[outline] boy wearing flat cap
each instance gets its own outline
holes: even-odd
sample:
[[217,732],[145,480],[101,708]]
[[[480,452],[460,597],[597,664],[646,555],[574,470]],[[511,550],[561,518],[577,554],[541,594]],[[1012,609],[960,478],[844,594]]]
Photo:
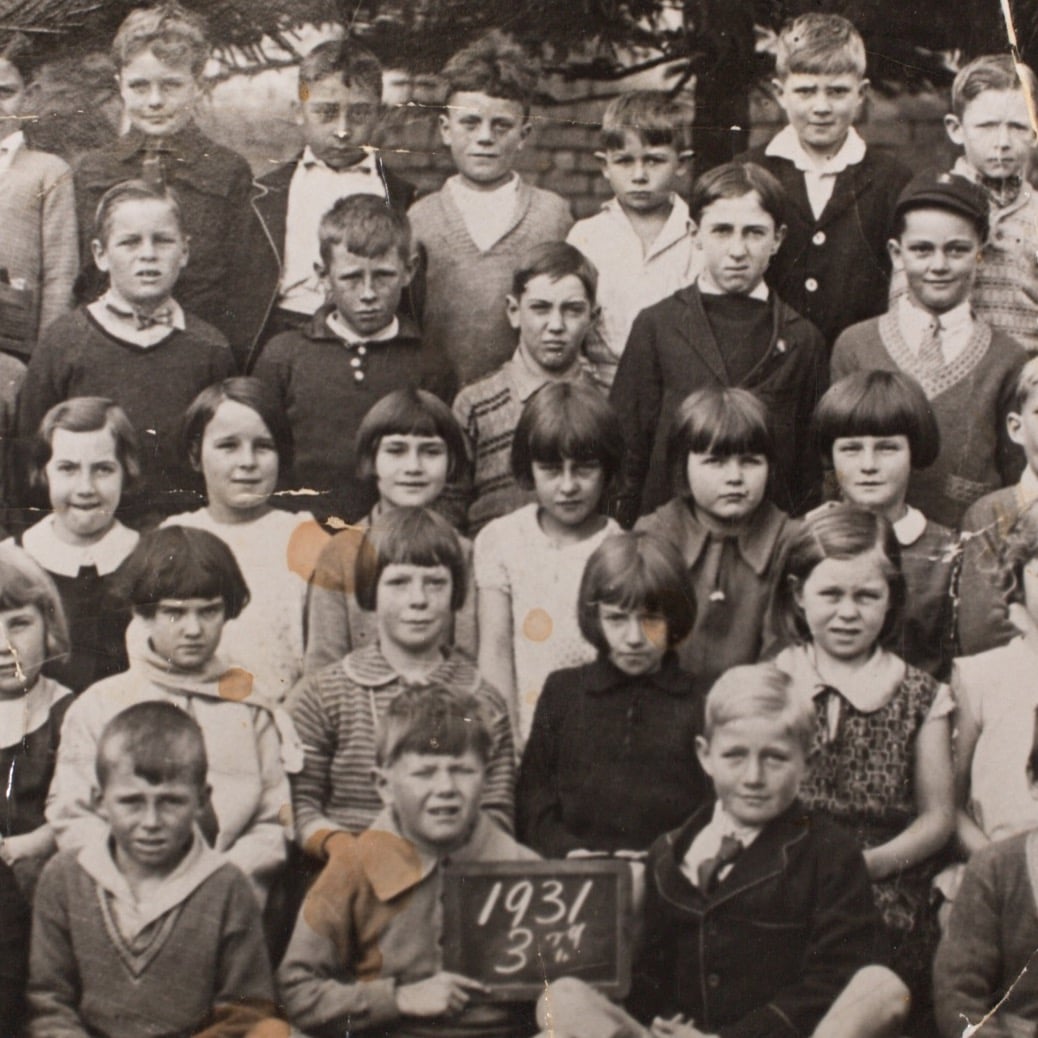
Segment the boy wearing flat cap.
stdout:
[[939,457],[929,469],[913,472],[907,502],[935,522],[958,529],[965,511],[978,498],[1018,479],[1024,458],[1009,439],[1005,421],[1011,402],[1016,375],[1028,355],[1011,337],[989,325],[971,311],[970,299],[980,252],[988,234],[989,206],[984,190],[971,182],[947,173],[926,173],[911,180],[898,199],[889,250],[895,263],[903,268],[908,289],[884,315],[849,327],[837,340],[831,360],[833,382],[857,370],[880,369],[905,371],[922,385],[938,423],[941,439]]

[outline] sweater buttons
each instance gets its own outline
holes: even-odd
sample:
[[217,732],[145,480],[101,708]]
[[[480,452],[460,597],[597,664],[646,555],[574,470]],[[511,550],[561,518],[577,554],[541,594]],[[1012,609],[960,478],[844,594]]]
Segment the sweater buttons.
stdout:
[[812,240],[813,245],[820,246],[825,244],[827,237],[824,231],[820,230],[813,235]]
[[805,280],[805,288],[808,292],[813,293],[817,291],[819,287],[818,281],[814,277],[810,277]]

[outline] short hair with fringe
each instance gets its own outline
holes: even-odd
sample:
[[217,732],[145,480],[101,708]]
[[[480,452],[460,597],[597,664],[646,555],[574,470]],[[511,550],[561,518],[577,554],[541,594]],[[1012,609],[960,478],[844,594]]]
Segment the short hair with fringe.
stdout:
[[511,470],[518,484],[527,491],[534,488],[533,463],[559,463],[566,459],[601,463],[604,476],[604,493],[619,471],[624,452],[623,434],[617,414],[599,390],[589,385],[567,381],[548,383],[532,395],[525,405],[518,421],[511,447]]
[[747,162],[731,162],[713,168],[699,177],[693,186],[689,204],[691,218],[698,224],[705,210],[720,199],[740,198],[753,192],[757,195],[761,206],[773,219],[776,229],[786,224],[787,196],[780,182],[767,170],[758,164]]
[[1022,414],[1032,396],[1038,388],[1038,356],[1032,356],[1020,368],[1015,379],[1011,404],[1011,411]]
[[1038,104],[1038,79],[1029,65],[1015,62],[1011,53],[981,55],[960,69],[953,82],[951,92],[951,107],[955,116],[961,119],[969,103],[982,93],[989,90],[1000,91],[1023,90],[1030,98],[1031,104]]
[[232,551],[222,539],[204,530],[171,525],[144,534],[124,564],[119,583],[125,598],[138,614],[152,619],[161,600],[209,599],[222,598],[226,620],[235,619],[249,602],[249,594],[247,585]]
[[35,607],[42,616],[45,628],[45,649],[48,661],[66,659],[71,647],[67,623],[61,598],[52,578],[25,550],[11,542],[0,543],[0,611]]
[[408,218],[391,207],[381,198],[373,195],[357,194],[339,198],[321,218],[319,226],[319,248],[322,265],[331,268],[334,247],[341,246],[354,255],[372,259],[394,250],[407,262],[412,258],[412,231]]
[[322,79],[334,78],[347,87],[357,87],[372,95],[376,100],[381,101],[383,89],[383,70],[380,62],[372,52],[348,37],[320,42],[301,59],[298,71],[299,95],[301,100],[306,100],[310,87]]
[[468,578],[466,560],[457,533],[446,519],[433,510],[425,508],[398,508],[379,517],[365,532],[358,551],[355,564],[355,593],[358,606],[369,612],[377,612],[377,591],[382,574],[389,565],[412,565],[422,567],[446,566],[452,578],[450,609],[457,612],[465,602]]
[[361,479],[373,479],[375,475],[375,461],[382,439],[387,436],[404,435],[427,437],[438,437],[444,441],[448,457],[447,482],[455,482],[465,474],[468,466],[467,448],[463,431],[450,408],[431,392],[411,387],[406,387],[384,395],[367,411],[357,431],[355,441],[356,475]]
[[776,54],[776,74],[781,80],[792,74],[831,75],[854,74],[864,78],[867,67],[867,57],[864,42],[859,32],[849,20],[837,14],[812,12],[801,15],[786,23],[778,35]]
[[1038,502],[1034,502],[1018,515],[999,547],[999,566],[1000,584],[1007,601],[1024,604],[1024,570],[1029,565],[1038,565]]
[[116,762],[124,760],[131,764],[135,775],[154,785],[165,782],[186,780],[202,791],[207,785],[208,760],[203,736],[199,726],[189,713],[170,702],[148,701],[131,705],[111,718],[103,728],[97,744],[95,768],[100,789],[105,789]]
[[883,574],[889,587],[889,606],[878,640],[888,646],[901,634],[901,622],[906,600],[906,585],[901,569],[900,547],[892,526],[886,518],[848,503],[833,503],[807,514],[790,544],[776,589],[775,618],[777,624],[790,641],[802,644],[811,641],[811,634],[796,597],[813,570],[827,559],[851,559],[875,551],[879,553]]
[[627,132],[635,134],[646,147],[670,147],[682,155],[691,148],[693,114],[689,106],[679,101],[666,92],[658,90],[631,90],[621,94],[610,102],[603,113],[601,129],[601,145],[605,151],[625,148]]
[[578,623],[583,636],[603,655],[608,655],[609,647],[602,630],[598,607],[603,604],[630,611],[642,612],[663,616],[667,626],[667,647],[671,648],[683,640],[695,624],[696,605],[689,588],[682,556],[670,543],[644,531],[620,533],[607,537],[591,555],[584,569],[578,597]]
[[940,451],[940,432],[935,416],[923,389],[916,380],[900,371],[874,369],[854,372],[833,384],[819,400],[813,416],[814,440],[825,467],[832,467],[832,453],[835,440],[848,437],[904,435],[908,441],[913,469],[925,469],[934,463]]
[[375,755],[377,767],[389,768],[405,753],[440,756],[458,756],[472,750],[485,764],[489,761],[492,745],[491,725],[478,698],[469,694],[459,694],[442,685],[406,688],[392,700],[377,725]]
[[136,179],[119,182],[105,191],[95,211],[94,228],[94,239],[100,242],[102,246],[107,246],[114,214],[120,205],[134,201],[159,201],[168,205],[175,218],[180,234],[184,234],[182,211],[178,200],[172,189],[162,186],[154,186],[143,180]]
[[512,296],[518,300],[523,294],[530,281],[539,276],[546,276],[553,282],[570,275],[577,277],[583,285],[589,302],[595,305],[598,282],[598,273],[593,263],[577,248],[563,241],[543,242],[531,248],[521,257],[512,279]]
[[71,397],[55,405],[44,415],[34,441],[31,478],[34,486],[45,487],[47,483],[45,470],[53,455],[53,438],[58,430],[79,433],[95,432],[105,428],[111,432],[117,458],[123,470],[123,493],[133,489],[140,476],[140,454],[138,437],[129,419],[122,408],[107,398],[91,396]]
[[135,8],[122,22],[113,40],[111,51],[112,60],[118,70],[143,51],[150,50],[162,61],[171,65],[187,65],[196,79],[202,76],[211,51],[206,22],[202,17],[175,2],[165,2],[156,6]]
[[440,74],[446,85],[446,103],[457,93],[481,93],[491,97],[513,101],[522,105],[524,116],[528,115],[538,83],[539,71],[537,62],[511,37],[499,30],[495,29],[458,51],[448,61]]
[[810,748],[816,724],[815,710],[811,698],[798,693],[790,676],[771,662],[734,666],[724,672],[714,683],[706,699],[704,723],[704,737],[708,744],[717,731],[733,721],[751,718],[767,717],[782,725],[788,734],[795,738],[806,753]]

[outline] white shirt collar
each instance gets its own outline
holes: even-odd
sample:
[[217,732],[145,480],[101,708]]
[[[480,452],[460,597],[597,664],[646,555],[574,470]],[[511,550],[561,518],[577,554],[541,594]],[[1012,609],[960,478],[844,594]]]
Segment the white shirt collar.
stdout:
[[907,294],[899,299],[899,320],[903,329],[910,329],[913,333],[908,343],[915,349],[929,329],[934,319],[939,320],[942,334],[963,332],[971,326],[973,321],[972,308],[969,300],[964,301],[951,310],[939,315],[934,314],[919,305]]
[[338,175],[371,176],[376,174],[375,165],[369,152],[351,166],[338,170],[332,168],[314,154],[310,146],[306,146],[300,159],[300,163],[304,168],[325,170]]
[[[837,691],[861,713],[871,713],[883,707],[892,698],[905,675],[905,661],[878,646],[870,658],[842,682]],[[791,676],[794,687],[804,691],[813,698],[827,693],[833,686],[826,682],[817,669],[815,645],[809,644],[786,647],[774,660],[777,667]]]
[[50,572],[69,577],[75,577],[83,566],[96,566],[99,576],[105,576],[115,571],[138,544],[139,534],[125,526],[117,520],[99,541],[91,545],[82,546],[69,544],[59,538],[55,530],[55,518],[52,513],[25,531],[22,538],[22,547],[34,560]]
[[23,130],[17,130],[0,140],[0,172],[9,169],[18,151],[25,146],[25,139]]
[[803,147],[792,125],[787,125],[773,137],[765,149],[766,156],[782,158],[792,162],[798,170],[834,176],[852,165],[858,164],[864,159],[866,152],[866,143],[855,128],[851,127],[840,149],[832,155],[820,160],[807,152]]
[[927,522],[925,515],[917,509],[911,506],[907,506],[906,513],[898,520],[892,524],[897,540],[902,547],[907,547],[917,542],[924,532]]
[[462,193],[463,198],[474,204],[482,203],[485,207],[490,205],[489,199],[493,198],[499,200],[492,203],[495,207],[504,195],[513,195],[518,193],[521,181],[519,174],[513,171],[509,179],[499,186],[488,191],[481,190],[471,187],[467,181],[457,173],[446,180],[452,191]]
[[[708,295],[730,295],[717,285],[708,272],[705,270],[699,274],[696,284],[701,294]],[[770,294],[769,289],[766,283],[762,280],[752,291],[746,294],[747,298],[763,301],[768,301]]]
[[363,336],[354,331],[342,318],[334,308],[327,314],[326,325],[337,337],[350,344],[383,342],[394,338],[399,334],[400,321],[396,316],[385,328],[371,336]]

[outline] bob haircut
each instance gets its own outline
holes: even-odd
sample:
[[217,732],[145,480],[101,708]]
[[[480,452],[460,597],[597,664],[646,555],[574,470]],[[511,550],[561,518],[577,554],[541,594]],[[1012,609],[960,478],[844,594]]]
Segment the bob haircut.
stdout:
[[523,256],[513,276],[511,294],[517,301],[521,297],[530,281],[539,275],[547,276],[553,282],[570,275],[577,277],[584,287],[589,303],[595,304],[598,281],[598,272],[592,262],[580,251],[568,243],[559,241],[543,243],[532,248]]
[[452,581],[450,608],[456,612],[465,602],[467,587],[467,565],[457,533],[447,520],[434,511],[424,508],[400,508],[381,516],[364,534],[355,562],[355,594],[358,605],[367,612],[377,611],[377,589],[383,571],[390,565],[411,565],[423,567],[445,566],[449,571]]
[[387,436],[402,435],[425,437],[438,437],[445,442],[448,458],[447,481],[452,483],[462,476],[469,463],[464,435],[451,409],[432,393],[411,386],[386,394],[370,408],[360,423],[355,440],[356,473],[359,479],[371,479],[375,478],[375,460],[382,439]]
[[774,460],[774,443],[770,432],[767,408],[757,396],[744,388],[708,387],[694,392],[684,399],[675,413],[667,443],[666,457],[673,491],[678,497],[690,494],[687,472],[687,460],[690,453],[726,456],[745,454],[760,454],[766,457],[770,466]]
[[234,555],[224,541],[207,531],[172,525],[144,534],[126,561],[121,583],[124,595],[136,612],[147,618],[154,618],[159,602],[166,599],[181,600],[194,598],[223,600],[226,620],[235,619],[249,602],[249,592]]
[[395,249],[405,262],[410,262],[412,254],[412,231],[407,217],[388,206],[382,197],[360,194],[339,198],[322,217],[319,226],[319,246],[321,261],[326,269],[331,269],[334,247],[341,246],[354,255],[370,259],[381,256]]
[[166,187],[153,186],[142,180],[127,180],[114,185],[107,190],[102,197],[95,212],[94,229],[94,239],[106,248],[115,212],[119,206],[128,202],[146,200],[160,201],[168,205],[175,218],[180,234],[184,234],[181,207],[173,191]]
[[309,88],[321,80],[333,77],[347,87],[356,87],[370,94],[380,103],[383,89],[383,71],[380,63],[373,53],[354,41],[346,38],[323,41],[309,51],[300,62],[298,76],[300,100],[305,100],[309,93]]
[[85,396],[71,398],[52,407],[44,416],[34,441],[32,480],[34,486],[45,487],[47,483],[45,469],[53,455],[53,439],[57,429],[78,433],[94,432],[107,428],[112,434],[116,457],[122,467],[124,492],[131,490],[140,477],[139,443],[136,433],[123,409],[108,398]]
[[982,93],[989,90],[1000,91],[1024,90],[1032,105],[1038,102],[1038,81],[1033,70],[1027,64],[1015,62],[1010,53],[981,55],[959,70],[953,82],[951,92],[951,107],[955,116],[961,119],[969,103]]
[[692,116],[689,107],[674,99],[667,92],[656,90],[633,90],[622,93],[608,104],[603,114],[601,130],[601,144],[604,150],[623,149],[626,145],[626,132],[634,133],[646,147],[671,147],[681,155],[690,150]]
[[850,21],[838,14],[806,13],[792,20],[783,27],[778,37],[776,53],[776,75],[782,80],[791,74],[830,75],[854,74],[863,78],[868,64],[863,39]]
[[70,640],[66,618],[59,593],[51,577],[26,551],[12,543],[1,543],[0,548],[0,610],[5,611],[35,607],[42,616],[45,627],[45,649],[48,660],[66,659],[70,649]]
[[293,436],[291,426],[276,394],[265,382],[250,376],[237,376],[209,386],[202,390],[189,406],[181,421],[180,436],[182,450],[194,469],[201,471],[201,448],[205,431],[222,403],[230,401],[248,407],[260,417],[273,439],[279,462],[279,474],[291,467],[293,456]]
[[736,666],[723,673],[713,685],[706,699],[705,710],[704,737],[708,743],[719,729],[730,722],[750,718],[767,717],[783,725],[787,733],[795,738],[806,753],[810,747],[815,727],[815,712],[811,699],[795,692],[791,678],[772,662]]
[[552,382],[541,388],[526,403],[516,427],[511,449],[511,468],[517,483],[527,491],[534,488],[533,463],[561,463],[565,458],[586,462],[599,462],[603,469],[605,489],[612,482],[619,470],[624,454],[623,434],[615,411],[598,390],[589,385],[571,382]]
[[1027,406],[1030,399],[1038,387],[1038,357],[1031,357],[1021,368],[1018,373],[1014,385],[1012,401],[1012,412],[1022,413]]
[[390,767],[405,753],[441,756],[459,756],[471,750],[486,764],[489,759],[492,745],[491,730],[480,703],[473,695],[456,693],[441,685],[406,688],[391,701],[377,727],[375,754],[376,764],[380,767]]
[[105,788],[115,764],[122,759],[132,763],[134,774],[152,784],[186,780],[202,791],[206,788],[208,764],[203,736],[198,724],[186,711],[169,702],[149,701],[131,705],[113,717],[104,727],[98,741],[95,769],[100,787]]
[[606,538],[590,557],[583,572],[578,599],[578,623],[583,636],[603,655],[608,655],[609,647],[601,628],[598,606],[604,604],[630,611],[641,611],[662,616],[667,624],[667,647],[671,648],[683,640],[692,628],[696,613],[695,601],[689,592],[682,557],[672,545],[648,533],[637,531],[616,534]]
[[539,77],[538,65],[522,47],[506,34],[495,29],[454,54],[448,61],[441,72],[441,78],[446,82],[446,103],[457,93],[481,93],[490,97],[513,101],[522,105],[524,117],[528,115]]
[[815,568],[826,559],[848,560],[876,550],[880,554],[882,570],[889,589],[889,606],[878,640],[885,645],[899,635],[906,596],[905,582],[901,570],[900,548],[892,526],[886,518],[847,503],[834,503],[817,509],[804,517],[802,526],[790,544],[781,575],[776,587],[776,621],[789,639],[802,644],[812,640],[803,613],[794,598]]
[[940,451],[940,434],[938,425],[924,391],[917,381],[904,373],[876,369],[855,372],[834,383],[821,398],[815,410],[813,421],[815,443],[825,466],[832,467],[832,453],[835,439],[847,437],[904,435],[908,440],[913,469],[925,469],[934,463]]
[[136,8],[124,19],[113,40],[111,51],[112,60],[119,70],[142,51],[150,50],[162,61],[170,65],[187,66],[196,79],[201,77],[211,52],[206,23],[201,17],[174,2],[165,2],[153,7]]
[[1002,587],[1009,602],[1024,604],[1024,569],[1038,558],[1038,501],[1030,505],[1017,517],[1001,545],[999,553],[999,559]]
[[771,216],[777,229],[785,224],[787,205],[786,193],[778,180],[762,166],[748,162],[730,162],[711,169],[698,178],[693,186],[689,204],[691,217],[698,225],[706,208],[721,199],[740,198],[753,192],[757,195],[762,208]]

